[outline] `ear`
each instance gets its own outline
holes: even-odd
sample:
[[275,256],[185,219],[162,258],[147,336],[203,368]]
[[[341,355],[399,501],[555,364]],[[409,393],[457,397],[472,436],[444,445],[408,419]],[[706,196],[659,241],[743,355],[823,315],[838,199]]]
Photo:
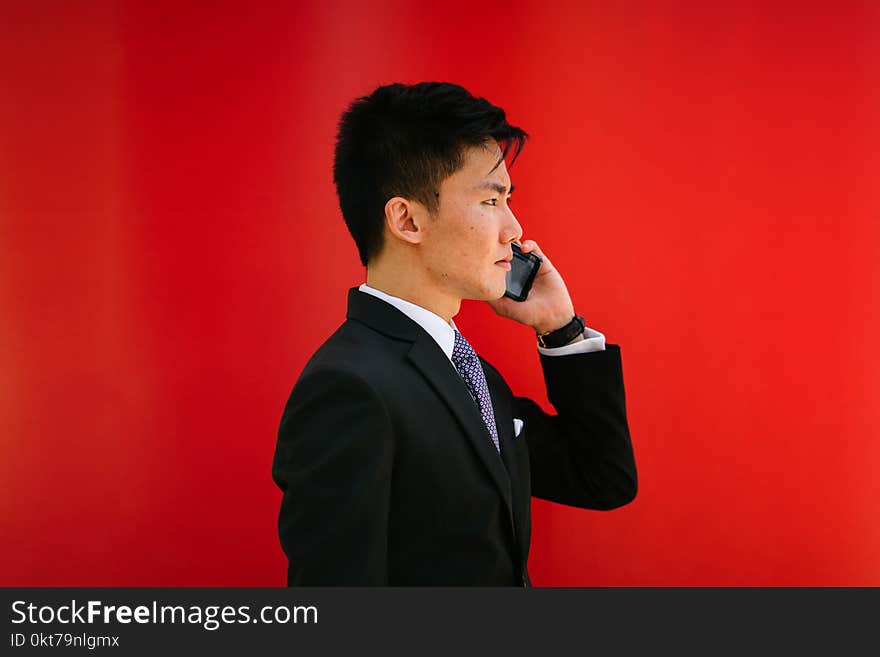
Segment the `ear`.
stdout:
[[401,197],[394,197],[385,202],[385,225],[392,237],[410,244],[420,244],[424,238],[423,223],[427,213],[421,204]]

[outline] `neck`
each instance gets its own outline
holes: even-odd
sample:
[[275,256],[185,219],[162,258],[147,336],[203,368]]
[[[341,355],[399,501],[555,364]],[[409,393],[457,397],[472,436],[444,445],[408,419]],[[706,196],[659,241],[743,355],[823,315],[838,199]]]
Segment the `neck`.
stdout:
[[366,283],[371,287],[419,306],[428,310],[441,317],[448,322],[460,311],[461,299],[444,293],[432,286],[425,275],[419,269],[396,266],[388,262],[379,262],[368,265]]

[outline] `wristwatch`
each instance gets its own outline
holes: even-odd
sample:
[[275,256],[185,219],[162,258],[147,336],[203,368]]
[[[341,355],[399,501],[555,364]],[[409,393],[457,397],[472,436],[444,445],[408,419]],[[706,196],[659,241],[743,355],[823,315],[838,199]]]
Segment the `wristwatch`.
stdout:
[[556,330],[537,335],[538,344],[543,348],[554,348],[567,345],[579,335],[583,334],[585,327],[585,322],[583,316],[575,315],[573,319],[566,325]]

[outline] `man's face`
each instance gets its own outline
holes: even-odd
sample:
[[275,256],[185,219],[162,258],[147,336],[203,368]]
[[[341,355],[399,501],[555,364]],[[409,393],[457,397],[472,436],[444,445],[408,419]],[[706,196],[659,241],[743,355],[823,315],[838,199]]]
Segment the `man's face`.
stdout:
[[504,161],[492,170],[502,153],[496,144],[492,141],[489,146],[468,148],[464,153],[464,166],[442,182],[439,192],[439,211],[426,222],[426,237],[422,244],[422,255],[430,280],[445,294],[462,299],[493,300],[502,297],[506,288],[505,282],[512,255],[511,242],[521,240],[522,230],[508,204],[512,186]]

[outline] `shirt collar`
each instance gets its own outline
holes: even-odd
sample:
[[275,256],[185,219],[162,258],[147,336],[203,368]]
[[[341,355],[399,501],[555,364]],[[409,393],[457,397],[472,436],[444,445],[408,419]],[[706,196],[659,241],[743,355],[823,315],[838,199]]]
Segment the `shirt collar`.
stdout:
[[392,305],[424,329],[435,341],[447,357],[451,360],[455,339],[455,332],[457,328],[452,321],[448,322],[438,315],[422,307],[369,286],[365,283],[359,286],[359,291],[372,295]]

